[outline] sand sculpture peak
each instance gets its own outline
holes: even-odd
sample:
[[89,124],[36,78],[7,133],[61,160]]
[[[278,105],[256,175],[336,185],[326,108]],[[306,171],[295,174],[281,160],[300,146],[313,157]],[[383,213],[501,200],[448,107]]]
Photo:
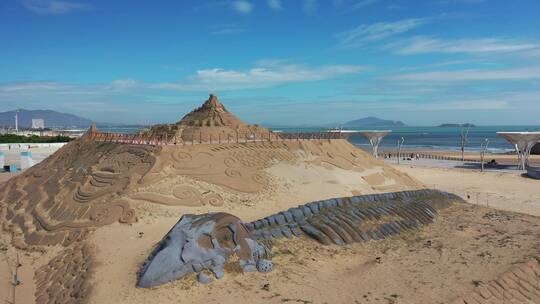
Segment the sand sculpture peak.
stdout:
[[204,142],[213,140],[221,139],[225,140],[239,136],[243,138],[251,134],[259,134],[264,133],[268,134],[269,130],[255,125],[249,125],[227,110],[225,106],[221,103],[216,95],[210,94],[208,99],[199,107],[185,115],[181,120],[176,123],[172,124],[154,125],[148,132],[149,135],[161,138],[166,138],[172,142],[180,142],[184,140],[192,141],[194,140]]
[[99,131],[95,123],[92,123],[90,127],[87,132],[90,133],[97,133]]
[[231,113],[230,113],[220,101],[216,95],[210,94],[208,99],[198,108],[185,115],[178,123],[178,124],[186,126],[205,127],[211,127],[215,126],[220,127],[240,127],[247,126],[247,124]]
[[206,108],[212,110],[220,112],[228,112],[225,108],[223,104],[219,102],[218,97],[210,93],[208,101],[207,99],[202,106],[202,108]]

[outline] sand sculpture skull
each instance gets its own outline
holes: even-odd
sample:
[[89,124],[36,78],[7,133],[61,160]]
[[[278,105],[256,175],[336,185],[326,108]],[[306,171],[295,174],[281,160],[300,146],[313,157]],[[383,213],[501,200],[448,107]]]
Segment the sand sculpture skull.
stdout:
[[269,256],[270,250],[264,245],[255,240],[239,218],[226,213],[210,213],[202,215],[184,215],[180,220],[165,236],[156,247],[141,269],[138,282],[138,287],[150,287],[162,284],[177,279],[194,272],[199,273],[199,281],[204,283],[210,280],[202,271],[210,270],[218,280],[224,275],[223,269],[229,257],[235,254],[239,259],[239,265],[243,271],[248,272],[257,270],[268,271],[269,260],[263,260]]

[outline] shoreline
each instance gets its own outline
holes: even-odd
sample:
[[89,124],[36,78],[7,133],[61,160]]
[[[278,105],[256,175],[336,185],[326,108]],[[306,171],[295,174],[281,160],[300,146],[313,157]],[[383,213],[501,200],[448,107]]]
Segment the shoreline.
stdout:
[[[438,160],[461,161],[461,151],[438,149],[405,149],[401,151],[401,155],[407,157],[418,154],[426,156],[433,156],[438,157]],[[519,162],[516,153],[494,153],[487,150],[484,156],[484,161],[488,162],[494,159],[497,163],[505,165],[515,165]],[[466,162],[480,162],[480,152],[464,151],[464,157]],[[381,156],[385,154],[391,153],[394,159],[398,151],[394,149],[386,149],[382,148],[379,153]],[[531,155],[529,159],[533,165],[540,164],[540,155]],[[371,152],[371,149],[367,149],[363,147],[358,147],[366,151]],[[428,157],[420,157],[424,159]]]

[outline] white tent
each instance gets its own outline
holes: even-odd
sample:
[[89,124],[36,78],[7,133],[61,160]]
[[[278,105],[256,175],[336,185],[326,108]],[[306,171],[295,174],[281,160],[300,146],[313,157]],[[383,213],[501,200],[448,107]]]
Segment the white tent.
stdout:
[[528,163],[530,153],[533,146],[540,142],[540,132],[497,132],[497,134],[501,136],[513,144],[515,149],[518,156],[518,169],[525,170]]

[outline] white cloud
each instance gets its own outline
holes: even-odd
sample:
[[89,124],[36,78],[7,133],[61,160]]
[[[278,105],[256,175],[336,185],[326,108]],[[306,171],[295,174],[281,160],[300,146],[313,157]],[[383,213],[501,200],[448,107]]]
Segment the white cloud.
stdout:
[[0,91],[5,93],[10,92],[20,92],[38,90],[52,90],[65,89],[67,86],[52,82],[17,82],[13,83],[8,83],[0,84]]
[[455,110],[495,110],[506,109],[510,108],[509,102],[505,100],[483,99],[465,99],[460,100],[452,100],[448,101],[425,104],[420,107],[419,106],[419,110],[430,111]]
[[87,10],[91,8],[90,5],[82,3],[65,1],[55,0],[22,0],[23,6],[34,13],[46,15],[48,14],[53,15],[64,14],[74,12]]
[[398,53],[403,54],[417,54],[437,52],[442,53],[475,53],[498,52],[514,52],[534,49],[540,47],[540,43],[530,43],[507,39],[484,38],[478,39],[461,39],[449,40],[426,37],[414,37],[398,50]]
[[527,51],[526,51],[521,54],[525,57],[535,59],[540,59],[540,48],[536,48],[538,49],[534,49]]
[[233,9],[240,13],[244,14],[248,14],[251,13],[254,7],[254,6],[251,2],[243,0],[240,0],[232,2],[232,5]]
[[267,3],[270,8],[275,11],[278,11],[282,9],[282,5],[281,0],[267,0]]
[[394,22],[380,22],[368,25],[364,24],[357,27],[351,30],[340,33],[336,35],[339,41],[339,45],[343,47],[354,47],[361,46],[369,42],[380,40],[412,30],[426,23],[427,19],[406,19]]
[[116,89],[123,90],[130,89],[136,87],[138,83],[135,80],[131,79],[121,79],[119,80],[115,80],[111,82],[111,89]]
[[345,75],[355,74],[367,69],[366,67],[351,65],[330,65],[315,67],[309,67],[290,64],[282,65],[276,63],[269,66],[258,66],[245,71],[220,69],[220,68],[198,70],[196,74],[180,82],[153,84],[148,87],[159,89],[167,89],[185,91],[231,90],[262,88],[292,83],[296,83],[329,79]]
[[370,6],[380,1],[378,0],[362,0],[357,2],[350,5],[349,10],[357,10],[365,7]]
[[245,70],[229,70],[218,68],[197,70],[195,74],[176,82],[152,83],[139,82],[132,79],[121,79],[103,84],[93,84],[71,85],[54,82],[28,82],[0,84],[0,97],[33,96],[38,97],[42,95],[95,95],[120,94],[161,90],[172,90],[180,92],[206,92],[215,90],[226,91],[272,87],[280,85],[330,79],[362,72],[368,68],[354,65],[327,65],[315,67],[286,63],[278,60],[265,60],[259,62],[255,67]]
[[239,27],[238,25],[232,24],[223,24],[225,25],[220,25],[210,26],[209,29],[211,34],[216,35],[224,35],[241,33],[246,31],[245,28]]
[[386,79],[396,80],[413,81],[438,82],[452,82],[475,81],[484,81],[491,80],[489,81],[502,80],[517,80],[540,79],[540,66],[534,66],[530,67],[509,69],[487,70],[471,69],[456,71],[441,71],[405,74],[388,77]]

